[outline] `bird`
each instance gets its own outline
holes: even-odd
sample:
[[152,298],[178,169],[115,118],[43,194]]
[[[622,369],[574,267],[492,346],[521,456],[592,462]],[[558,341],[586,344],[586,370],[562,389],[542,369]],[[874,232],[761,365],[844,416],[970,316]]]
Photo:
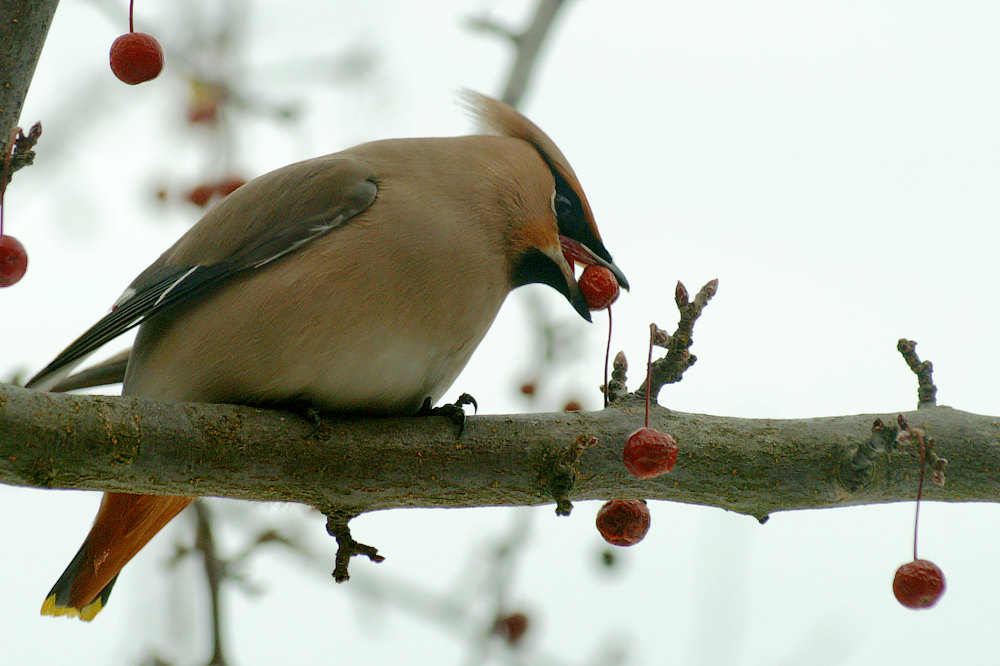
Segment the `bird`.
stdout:
[[[129,285],[110,311],[25,384],[39,390],[74,388],[66,379],[76,365],[108,341],[138,325],[132,349],[99,369],[100,382],[122,380],[122,395],[158,400],[276,406],[302,403],[324,413],[378,416],[414,415],[427,402],[436,404],[464,367],[513,289],[536,282],[556,289],[585,321],[592,318],[575,276],[576,263],[605,266],[625,290],[629,283],[606,249],[580,182],[565,156],[541,129],[509,105],[467,90],[463,101],[486,131],[468,136],[378,140],[279,168],[250,181],[221,200]],[[43,601],[42,614],[91,620],[106,606],[117,577],[128,561],[195,498],[106,492],[84,543]]]

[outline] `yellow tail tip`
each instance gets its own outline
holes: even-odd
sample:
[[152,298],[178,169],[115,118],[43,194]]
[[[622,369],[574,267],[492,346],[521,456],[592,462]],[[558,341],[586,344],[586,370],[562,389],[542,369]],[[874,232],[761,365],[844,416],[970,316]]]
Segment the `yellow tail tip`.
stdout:
[[91,621],[102,609],[102,602],[100,597],[81,609],[69,606],[57,605],[55,595],[50,595],[43,603],[41,610],[41,615],[54,616],[54,617],[63,616],[70,618],[77,618],[87,622]]

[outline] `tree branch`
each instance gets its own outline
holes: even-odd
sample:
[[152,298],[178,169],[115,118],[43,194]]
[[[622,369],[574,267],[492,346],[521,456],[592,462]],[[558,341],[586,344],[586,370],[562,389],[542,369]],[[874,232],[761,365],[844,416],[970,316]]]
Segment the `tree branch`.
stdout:
[[[312,505],[327,513],[355,513],[401,507],[451,507],[535,505],[555,502],[560,495],[569,500],[642,497],[719,507],[764,519],[774,511],[912,500],[918,463],[912,452],[897,452],[892,436],[875,435],[872,422],[896,423],[896,415],[862,415],[791,420],[731,418],[674,412],[658,407],[651,412],[651,425],[676,437],[681,452],[674,472],[646,482],[632,477],[622,465],[622,448],[629,433],[641,423],[641,405],[633,397],[600,412],[470,417],[460,440],[451,421],[436,418],[326,419],[320,425],[291,414],[239,406],[156,402],[124,397],[59,395],[0,385],[0,483],[43,488],[76,488],[156,494],[209,495],[268,501],[294,501]],[[935,488],[931,500],[1000,502],[1000,420],[942,406],[907,413],[909,421],[936,439],[935,450],[951,460],[948,486]]]
[[529,26],[522,33],[516,33],[487,18],[477,18],[469,20],[469,25],[476,29],[502,36],[510,41],[515,47],[516,53],[501,100],[515,108],[519,106],[536,63],[537,58],[556,17],[566,0],[539,0],[534,16]]
[[918,410],[937,405],[936,399],[937,388],[933,381],[933,364],[930,360],[921,362],[916,352],[916,342],[902,338],[897,343],[897,349],[903,357],[911,370],[918,377]]
[[[0,2],[0,149],[7,150],[7,144],[18,121],[42,48],[59,0],[23,0],[16,2]],[[15,164],[12,170],[16,171],[19,165]]]
[[208,664],[212,666],[226,666],[227,662],[223,645],[221,613],[222,598],[221,589],[223,582],[228,578],[227,563],[219,555],[215,544],[210,511],[204,501],[196,501],[193,505],[196,525],[195,548],[202,556],[204,569],[209,590],[213,644],[213,653]]

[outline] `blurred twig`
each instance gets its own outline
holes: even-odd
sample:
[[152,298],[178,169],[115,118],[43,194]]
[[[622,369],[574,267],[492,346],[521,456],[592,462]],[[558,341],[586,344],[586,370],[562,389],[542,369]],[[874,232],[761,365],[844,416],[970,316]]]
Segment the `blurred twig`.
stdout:
[[481,31],[499,35],[509,40],[515,47],[515,57],[501,100],[516,108],[520,103],[535,67],[538,56],[559,11],[565,4],[567,0],[539,0],[533,19],[523,32],[516,33],[487,17],[469,19],[469,25]]

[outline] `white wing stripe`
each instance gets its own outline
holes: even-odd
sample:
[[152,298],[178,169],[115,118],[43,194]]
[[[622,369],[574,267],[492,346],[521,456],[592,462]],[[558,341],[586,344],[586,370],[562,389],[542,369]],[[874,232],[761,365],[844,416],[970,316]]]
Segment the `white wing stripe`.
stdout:
[[188,277],[203,266],[196,265],[183,274],[183,275],[171,284],[156,300],[153,305],[154,308],[159,305],[170,292]]
[[303,238],[296,241],[280,252],[270,257],[253,264],[252,268],[259,268],[289,253],[294,251],[300,247],[309,243],[319,236],[340,225],[347,216],[342,213],[328,223],[320,225],[315,225],[310,228],[311,234]]

